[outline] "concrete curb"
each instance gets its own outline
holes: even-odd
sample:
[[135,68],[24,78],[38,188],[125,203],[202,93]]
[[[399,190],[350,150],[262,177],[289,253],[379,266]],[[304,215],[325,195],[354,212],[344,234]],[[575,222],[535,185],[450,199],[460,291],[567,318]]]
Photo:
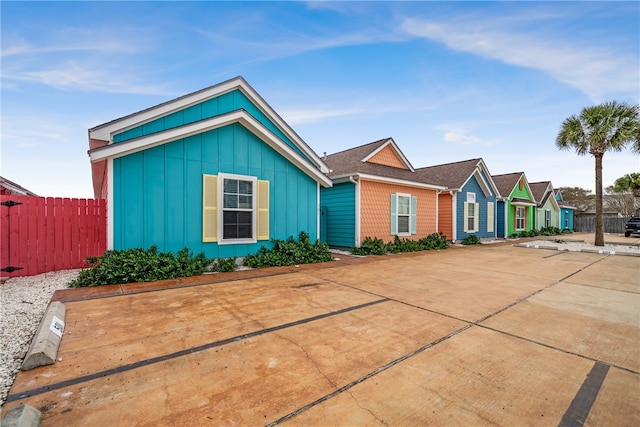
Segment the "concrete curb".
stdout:
[[20,405],[20,406],[13,408],[7,412],[1,423],[2,427],[38,427],[41,422],[41,412],[30,405]]
[[634,256],[638,257],[640,254],[639,254],[628,252],[617,251],[604,249],[582,249],[581,252],[594,253],[598,254],[613,255]]
[[538,245],[534,244],[533,244],[522,243],[518,244],[513,245],[519,247],[531,248],[540,249],[555,250],[559,250],[559,248],[555,246]]
[[66,311],[64,304],[56,301],[49,304],[46,310],[42,321],[28,351],[22,366],[21,370],[29,370],[38,367],[55,363],[57,353],[64,328],[65,315]]

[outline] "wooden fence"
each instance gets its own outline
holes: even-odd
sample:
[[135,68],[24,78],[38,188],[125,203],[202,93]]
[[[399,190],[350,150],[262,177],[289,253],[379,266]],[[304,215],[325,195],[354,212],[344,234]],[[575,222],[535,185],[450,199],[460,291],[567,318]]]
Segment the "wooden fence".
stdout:
[[0,277],[29,276],[51,271],[81,268],[85,266],[85,258],[89,256],[101,256],[106,248],[106,205],[105,200],[32,197],[33,196],[13,196],[1,195],[0,203]]
[[[625,228],[626,218],[612,217],[604,217],[604,233],[612,233],[623,234]],[[595,232],[595,216],[574,216],[574,230],[581,232]]]

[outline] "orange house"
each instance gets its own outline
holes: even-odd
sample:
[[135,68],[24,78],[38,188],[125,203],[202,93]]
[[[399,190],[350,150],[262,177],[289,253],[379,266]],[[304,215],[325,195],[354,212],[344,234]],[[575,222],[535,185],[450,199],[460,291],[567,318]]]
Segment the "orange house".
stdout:
[[333,187],[321,189],[320,205],[323,213],[324,239],[331,246],[348,247],[359,246],[366,237],[379,238],[387,242],[394,240],[395,236],[408,239],[418,240],[438,231],[438,194],[446,188],[422,181],[411,164],[398,147],[392,138],[387,138],[327,156],[324,161],[330,168],[329,176],[333,183]]

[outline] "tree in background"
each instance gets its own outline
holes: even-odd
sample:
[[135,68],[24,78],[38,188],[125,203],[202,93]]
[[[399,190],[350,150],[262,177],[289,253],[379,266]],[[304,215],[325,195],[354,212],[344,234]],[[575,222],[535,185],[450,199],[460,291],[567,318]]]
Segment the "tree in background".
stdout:
[[640,153],[640,131],[639,106],[615,101],[611,101],[594,106],[584,108],[578,116],[572,115],[563,121],[556,139],[556,145],[560,150],[574,148],[579,156],[589,154],[595,158],[595,205],[596,215],[595,246],[604,246],[603,191],[602,179],[603,155],[609,151],[621,151],[630,142],[632,150]]
[[614,183],[614,191],[618,193],[622,193],[631,192],[633,196],[633,203],[634,213],[636,216],[640,216],[640,173],[631,173],[623,176],[617,179]]
[[586,212],[594,208],[595,195],[590,190],[579,187],[561,187],[557,189],[562,193],[563,202],[568,205],[576,208],[576,213]]
[[604,212],[615,212],[625,218],[634,215],[634,200],[631,192],[627,191],[618,191],[615,186],[611,185],[604,188],[603,205]]

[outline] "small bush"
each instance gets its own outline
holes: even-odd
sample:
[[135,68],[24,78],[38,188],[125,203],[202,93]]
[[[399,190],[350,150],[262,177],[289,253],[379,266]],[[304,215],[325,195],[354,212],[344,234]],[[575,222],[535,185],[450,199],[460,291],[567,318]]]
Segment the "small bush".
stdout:
[[479,238],[475,235],[469,235],[469,236],[462,240],[461,243],[463,245],[476,245],[481,244],[481,242]]
[[238,257],[232,257],[228,258],[221,258],[210,261],[212,262],[208,266],[209,271],[222,272],[226,272],[235,271],[238,266],[236,261]]
[[387,253],[387,249],[386,245],[382,239],[376,238],[366,237],[363,241],[360,247],[353,247],[350,252],[355,255],[383,255]]
[[271,240],[274,245],[270,250],[263,246],[254,254],[249,254],[244,259],[244,265],[253,268],[260,268],[274,266],[285,266],[314,263],[325,262],[334,260],[329,250],[329,246],[325,243],[318,241],[311,243],[308,233],[302,231],[299,235],[299,240],[296,242],[292,236],[285,240],[273,239]]
[[175,254],[170,252],[160,253],[155,245],[146,250],[138,248],[123,250],[108,250],[102,256],[88,258],[87,261],[94,265],[87,269],[80,272],[77,278],[69,283],[70,287],[74,288],[137,282],[145,282],[191,276],[202,274],[209,262],[203,253],[194,256],[187,247]]
[[351,253],[355,255],[383,255],[389,253],[413,252],[426,250],[447,249],[448,245],[446,238],[442,233],[434,233],[419,240],[414,240],[402,238],[395,236],[393,242],[385,243],[382,239],[376,238],[366,237],[359,248],[355,247],[351,249]]

